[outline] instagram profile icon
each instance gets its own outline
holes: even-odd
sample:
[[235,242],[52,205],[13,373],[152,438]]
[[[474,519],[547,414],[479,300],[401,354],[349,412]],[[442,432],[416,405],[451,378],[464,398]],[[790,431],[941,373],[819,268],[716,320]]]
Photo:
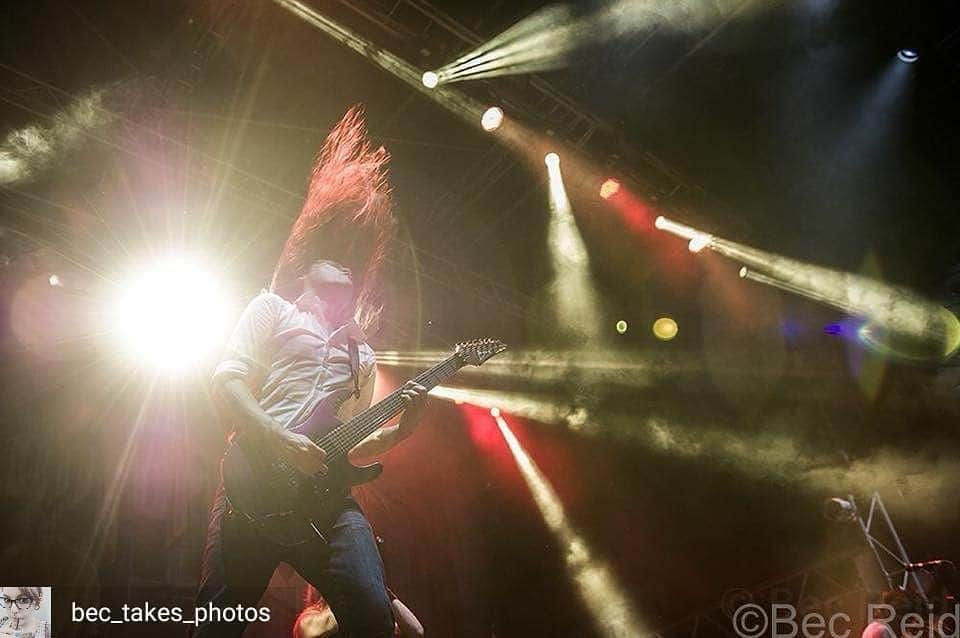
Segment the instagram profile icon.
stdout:
[[51,638],[51,588],[31,586],[0,586],[0,638]]

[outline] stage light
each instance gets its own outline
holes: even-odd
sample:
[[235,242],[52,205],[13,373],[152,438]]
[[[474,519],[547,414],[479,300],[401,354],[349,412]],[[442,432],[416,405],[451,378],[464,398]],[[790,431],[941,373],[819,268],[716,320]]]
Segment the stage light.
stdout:
[[618,320],[615,327],[617,332],[620,334],[624,334],[627,332],[628,326],[627,322],[624,320]]
[[615,39],[667,29],[691,33],[712,28],[720,19],[727,20],[742,9],[732,0],[710,3],[690,3],[673,0],[615,0],[604,3],[604,8],[593,11],[574,10],[575,3],[555,4],[534,12],[486,42],[479,43],[475,49],[444,65],[441,72],[452,81],[471,80],[517,74],[538,73],[567,66],[580,57],[578,53],[600,44],[608,44]]
[[499,417],[501,414],[500,409],[497,407],[492,407],[490,410],[490,414],[495,418]]
[[608,199],[614,196],[620,190],[621,186],[617,179],[609,178],[601,184],[599,193],[601,198]]
[[504,115],[503,111],[498,107],[489,107],[483,114],[481,120],[481,125],[484,130],[489,131],[495,131],[502,123]]
[[701,249],[708,245],[713,236],[685,225],[668,219],[663,216],[658,216],[655,221],[655,227],[685,239],[690,240],[698,239],[698,242],[695,246],[702,242],[705,242]]
[[136,356],[139,363],[146,362],[166,371],[176,371],[196,362],[202,357],[221,348],[229,325],[227,307],[221,287],[214,276],[195,262],[181,257],[170,257],[145,269],[126,286],[125,293],[114,308],[113,321],[116,332]]
[[858,513],[856,505],[850,500],[835,497],[827,499],[824,503],[823,515],[827,519],[836,522],[844,522],[856,520]]
[[764,251],[709,234],[659,216],[655,222],[656,227],[691,241],[701,237],[704,246],[719,254],[744,264],[739,271],[740,277],[780,289],[832,307],[866,321],[858,335],[862,344],[881,354],[909,360],[945,360],[960,350],[960,319],[948,309],[909,290],[860,275],[822,267]]
[[[395,78],[418,91],[424,88],[436,88],[442,81],[445,85],[450,79],[446,73],[438,69],[426,72],[360,34],[333,20],[325,13],[300,0],[272,0],[275,4],[289,12],[298,19],[302,20],[350,50],[364,57],[370,62]],[[484,109],[484,105],[463,93],[445,86],[441,89],[422,93],[469,124],[474,127]],[[0,158],[0,172],[4,169]]]
[[550,152],[543,158],[547,167],[550,216],[547,235],[547,243],[553,267],[554,278],[550,285],[550,296],[561,334],[572,341],[582,345],[584,340],[594,341],[603,337],[603,323],[600,312],[600,302],[591,278],[588,252],[574,217],[572,206],[565,188],[559,157],[556,152]]
[[699,234],[690,239],[688,246],[689,252],[697,253],[699,252],[709,245],[711,240],[711,236],[706,234]]
[[592,619],[603,635],[614,636],[638,636],[646,633],[614,572],[600,559],[596,557],[586,538],[580,535],[568,518],[561,500],[550,482],[524,448],[505,420],[499,416],[494,419],[547,526],[559,542],[561,551],[565,559],[567,571]]
[[652,330],[655,337],[661,340],[666,341],[673,339],[678,334],[678,325],[671,317],[661,317],[656,320],[653,325]]
[[62,287],[62,282],[57,274],[51,274],[48,279],[49,285],[55,287]]
[[914,49],[909,48],[905,48],[898,51],[897,55],[898,59],[905,63],[911,64],[917,61],[919,57],[919,53]]

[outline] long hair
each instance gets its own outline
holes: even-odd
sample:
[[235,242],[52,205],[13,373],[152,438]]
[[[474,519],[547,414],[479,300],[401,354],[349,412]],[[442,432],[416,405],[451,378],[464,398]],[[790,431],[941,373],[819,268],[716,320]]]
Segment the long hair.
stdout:
[[381,146],[373,150],[365,128],[362,105],[353,105],[330,132],[315,160],[305,200],[300,213],[293,225],[274,272],[270,290],[292,302],[301,292],[298,278],[306,273],[315,259],[328,258],[344,260],[357,266],[354,270],[356,295],[355,318],[360,327],[367,330],[375,326],[382,310],[381,297],[378,287],[379,275],[393,232],[391,192],[386,169],[390,154]]

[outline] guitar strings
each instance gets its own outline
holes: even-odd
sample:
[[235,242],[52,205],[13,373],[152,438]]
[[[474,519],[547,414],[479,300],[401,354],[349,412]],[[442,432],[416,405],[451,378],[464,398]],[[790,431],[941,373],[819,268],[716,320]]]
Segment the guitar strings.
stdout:
[[[327,458],[336,458],[350,450],[344,449],[356,435],[360,433],[364,437],[375,431],[382,421],[391,417],[404,406],[401,397],[402,388],[395,391],[372,408],[365,411],[345,424],[321,437],[317,442],[327,453]],[[454,355],[450,358],[423,372],[412,380],[418,383],[425,383],[430,384],[432,377],[445,375],[458,370],[458,360]],[[436,385],[438,378],[431,385]]]

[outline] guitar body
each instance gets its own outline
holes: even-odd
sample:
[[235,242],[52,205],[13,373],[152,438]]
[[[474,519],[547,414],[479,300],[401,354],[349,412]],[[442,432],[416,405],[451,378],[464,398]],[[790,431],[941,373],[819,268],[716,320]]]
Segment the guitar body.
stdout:
[[[331,457],[326,474],[312,477],[300,473],[281,455],[275,454],[258,440],[238,434],[234,438],[221,461],[221,472],[228,500],[232,508],[248,519],[258,532],[280,545],[295,546],[317,538],[324,542],[323,529],[332,522],[343,506],[343,501],[350,487],[371,481],[380,475],[382,467],[378,462],[360,467],[352,465],[344,454]],[[304,423],[293,429],[316,442],[342,425],[337,415],[339,396],[335,394],[322,401]]]
[[[344,394],[335,392],[320,402],[306,421],[293,430],[308,437],[326,451],[327,474],[310,477],[300,473],[281,455],[275,453],[254,436],[240,434],[234,437],[221,463],[221,473],[230,506],[250,521],[259,533],[280,545],[295,546],[318,538],[325,543],[323,533],[343,507],[345,496],[350,487],[371,481],[380,475],[383,467],[378,463],[359,467],[351,464],[346,456],[349,450],[403,410],[407,402],[399,389],[345,423],[339,419],[338,410]],[[480,339],[458,344],[454,354],[413,379],[429,390],[468,364],[477,366],[506,349],[505,343],[492,339]]]

